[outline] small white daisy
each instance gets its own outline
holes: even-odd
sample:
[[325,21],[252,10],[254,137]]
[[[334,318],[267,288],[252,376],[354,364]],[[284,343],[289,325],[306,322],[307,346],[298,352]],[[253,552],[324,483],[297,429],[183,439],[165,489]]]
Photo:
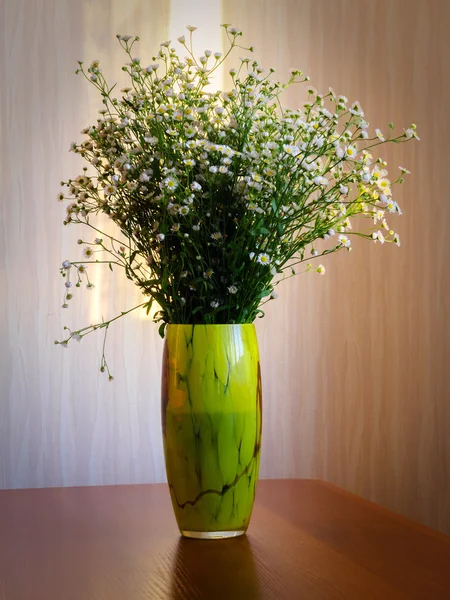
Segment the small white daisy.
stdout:
[[326,271],[325,267],[324,267],[321,263],[315,271],[321,275],[325,275]]
[[283,145],[283,149],[286,154],[293,156],[297,156],[300,152],[300,150],[298,146],[292,145]]
[[378,179],[376,183],[379,189],[382,190],[385,194],[389,195],[390,193],[390,181],[387,177],[383,177],[379,179]]
[[110,184],[109,184],[104,187],[104,192],[105,196],[109,197],[111,195],[115,193],[117,188],[114,185]]
[[385,239],[383,234],[381,231],[377,231],[372,233],[372,238],[375,242],[379,241],[382,244],[384,244]]
[[354,115],[363,117],[364,116],[364,112],[361,107],[358,101],[357,101],[353,103],[351,108],[349,112]]
[[351,245],[350,241],[348,237],[344,235],[339,235],[338,238],[338,240],[342,246],[349,248]]
[[176,189],[178,186],[178,182],[174,177],[170,176],[163,180],[163,182],[164,184],[167,189],[172,190]]
[[388,199],[385,197],[386,198],[384,201],[386,204],[386,208],[388,212],[392,213],[396,211],[396,207],[397,207],[396,203],[392,199]]
[[355,158],[357,154],[357,150],[355,146],[351,145],[350,145],[346,147],[345,154],[347,158]]
[[378,222],[376,221],[381,221],[384,217],[384,211],[382,210],[375,210],[373,219],[375,224]]
[[414,128],[413,129],[412,127],[405,130],[405,137],[408,139],[414,138],[418,140],[419,142],[420,138],[417,135]]
[[270,264],[271,260],[270,256],[266,253],[260,253],[257,258],[257,262],[262,265],[266,265],[266,266]]
[[196,132],[196,131],[195,127],[189,126],[185,128],[185,133],[186,137],[190,138],[195,136]]

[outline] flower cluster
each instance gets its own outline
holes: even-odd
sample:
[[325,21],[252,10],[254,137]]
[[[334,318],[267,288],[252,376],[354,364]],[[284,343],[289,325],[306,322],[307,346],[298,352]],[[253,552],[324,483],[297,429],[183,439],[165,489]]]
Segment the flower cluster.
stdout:
[[[79,176],[65,183],[59,200],[70,199],[64,223],[83,224],[102,236],[85,245],[85,262],[64,262],[62,272],[66,277],[65,306],[70,298],[70,269],[76,269],[78,286],[86,273],[86,262],[119,265],[144,294],[143,306],[149,310],[153,300],[161,307],[154,319],[162,321],[161,334],[166,323],[251,323],[261,312],[261,305],[277,296],[273,288],[282,280],[299,272],[300,263],[351,247],[351,237],[355,235],[379,242],[401,242],[386,220],[390,215],[402,212],[393,197],[393,185],[403,182],[404,168],[394,181],[389,180],[385,162],[373,156],[373,148],[387,142],[399,143],[417,137],[415,124],[395,136],[392,123],[384,135],[378,128],[371,134],[361,105],[331,91],[322,96],[305,82],[310,79],[298,70],[293,70],[285,84],[273,80],[273,68],[266,73],[255,60],[243,56],[239,68],[229,70],[232,84],[230,91],[209,91],[213,74],[234,48],[252,51],[239,45],[240,31],[224,24],[229,44],[224,56],[206,49],[201,57],[194,54],[192,44],[193,27],[189,27],[189,41],[183,36],[177,39],[186,54],[182,59],[169,41],[162,44],[152,63],[144,66],[134,52],[137,37],[117,36],[128,58],[123,70],[129,75],[129,86],[122,89],[120,99],[114,96],[96,60],[87,69],[80,61],[78,70],[99,90],[104,103],[96,123],[83,129],[85,140],[70,147],[90,164]],[[298,83],[308,85],[308,101],[300,110],[282,109],[279,97],[288,86]],[[113,237],[98,229],[92,216],[103,212],[116,223],[121,233]],[[370,224],[366,231],[354,231],[351,219],[356,216],[366,218]],[[325,274],[323,264],[313,270],[310,261],[306,270]],[[78,340],[87,330],[81,330],[70,334]]]

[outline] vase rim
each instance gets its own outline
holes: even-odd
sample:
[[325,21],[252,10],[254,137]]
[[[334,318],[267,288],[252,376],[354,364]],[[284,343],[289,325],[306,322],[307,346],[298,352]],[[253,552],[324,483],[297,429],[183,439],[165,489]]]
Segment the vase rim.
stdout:
[[204,327],[254,327],[254,323],[245,323],[241,324],[237,323],[223,324],[217,324],[211,323],[213,324],[198,323],[194,324],[186,323],[171,323],[167,324],[168,327],[173,326],[181,326]]

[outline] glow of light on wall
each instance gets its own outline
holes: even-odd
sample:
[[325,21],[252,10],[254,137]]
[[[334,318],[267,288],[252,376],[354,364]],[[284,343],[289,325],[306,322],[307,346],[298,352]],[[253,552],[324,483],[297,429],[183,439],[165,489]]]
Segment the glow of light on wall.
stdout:
[[[185,0],[171,0],[171,9],[169,31],[169,38],[180,56],[184,56],[183,47],[176,39],[183,35],[189,43],[189,32],[186,28],[187,24],[199,28],[193,32],[193,49],[196,57],[203,55],[206,49],[223,53],[223,30],[220,26],[222,22],[222,0],[198,0],[190,3]],[[213,91],[222,90],[224,83],[224,71],[222,65],[214,73],[209,90]]]

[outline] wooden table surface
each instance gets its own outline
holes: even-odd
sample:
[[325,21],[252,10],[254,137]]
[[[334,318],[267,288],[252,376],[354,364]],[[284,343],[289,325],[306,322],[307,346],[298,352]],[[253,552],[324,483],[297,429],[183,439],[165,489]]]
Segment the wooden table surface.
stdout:
[[357,600],[414,598],[427,600],[450,599],[450,538],[417,524],[324,482],[309,480],[261,480],[259,484],[254,512],[247,536],[226,540],[201,541],[180,538],[173,516],[166,484],[0,491],[0,600],[128,600],[267,599],[308,600],[341,598]]

